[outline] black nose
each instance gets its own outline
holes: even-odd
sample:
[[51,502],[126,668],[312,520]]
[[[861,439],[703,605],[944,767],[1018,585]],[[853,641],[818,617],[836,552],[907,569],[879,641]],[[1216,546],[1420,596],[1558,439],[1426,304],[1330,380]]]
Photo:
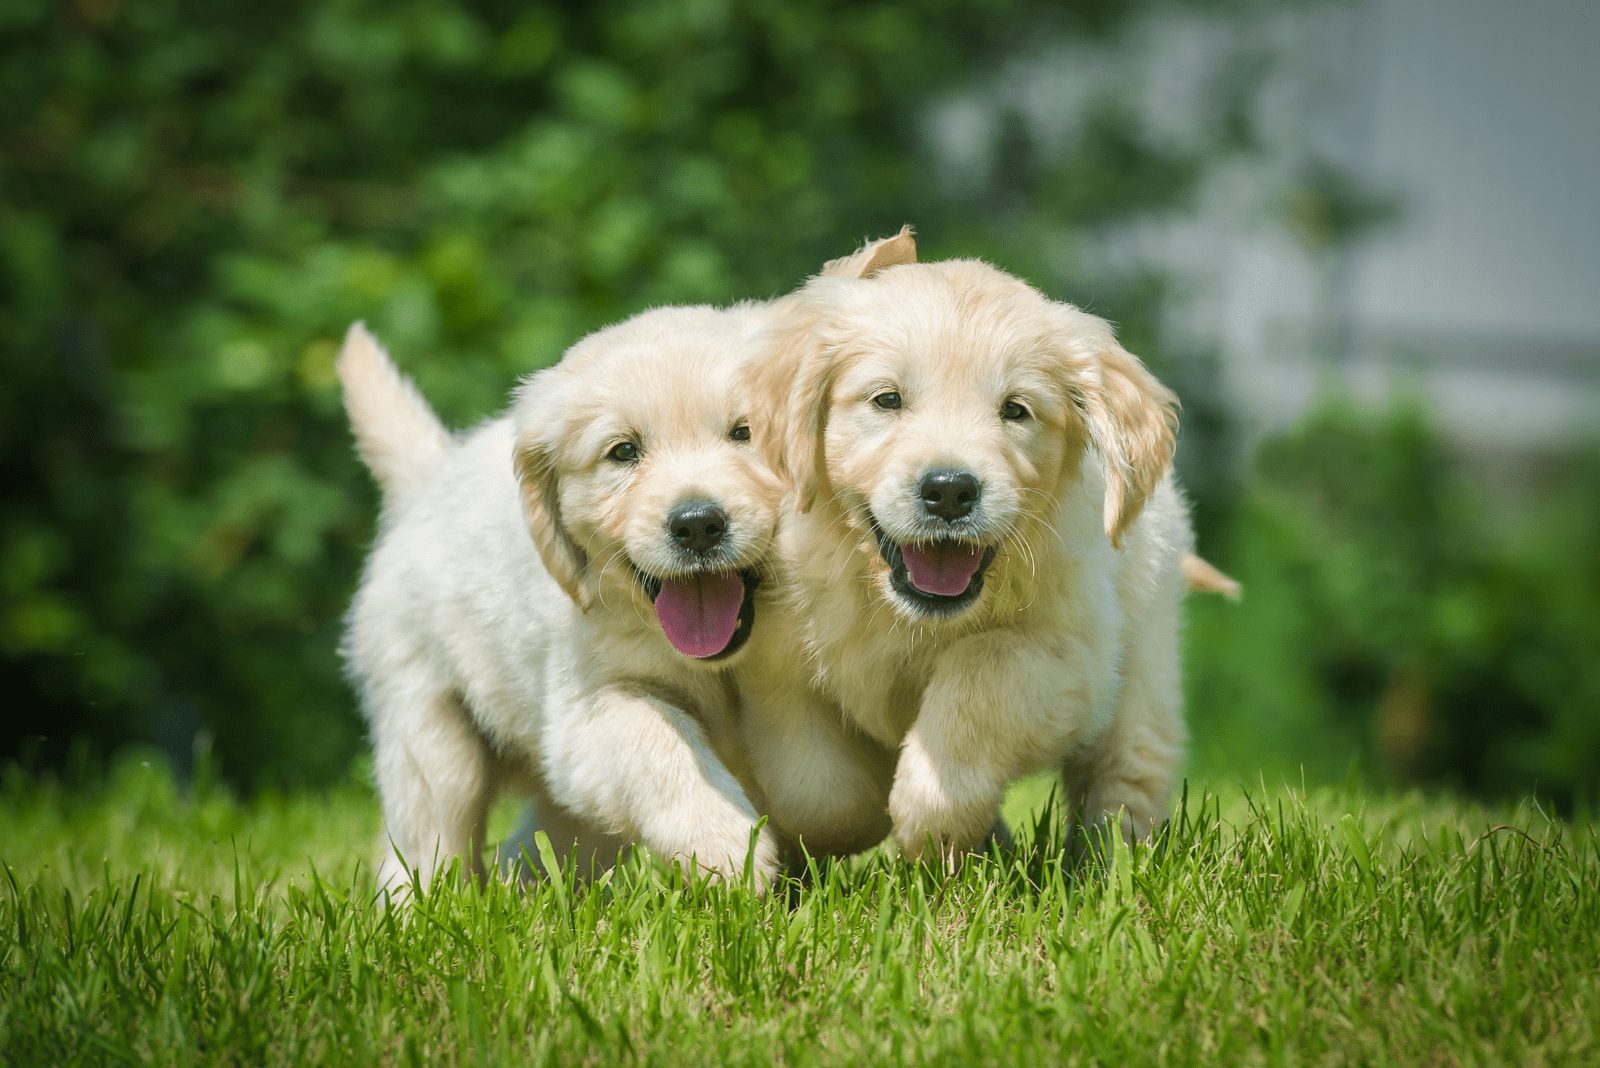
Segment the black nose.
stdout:
[[673,539],[681,548],[697,552],[707,552],[720,544],[724,537],[727,525],[727,514],[713,502],[702,500],[691,500],[678,505],[669,513],[667,526]]
[[969,515],[980,496],[981,486],[976,476],[969,472],[949,469],[936,469],[925,473],[919,487],[919,493],[925,508],[930,514],[952,521]]

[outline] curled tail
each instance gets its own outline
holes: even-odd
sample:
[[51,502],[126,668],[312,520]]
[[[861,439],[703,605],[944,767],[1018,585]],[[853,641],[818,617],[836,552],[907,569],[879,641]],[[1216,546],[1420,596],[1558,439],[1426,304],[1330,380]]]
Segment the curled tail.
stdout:
[[1220,594],[1231,600],[1239,600],[1242,595],[1242,587],[1238,582],[1195,553],[1190,553],[1185,555],[1181,563],[1181,569],[1190,589],[1200,592]]
[[356,440],[358,452],[387,497],[402,492],[418,482],[452,440],[448,432],[411,381],[402,375],[364,324],[357,322],[350,327],[335,366],[343,388],[343,401]]

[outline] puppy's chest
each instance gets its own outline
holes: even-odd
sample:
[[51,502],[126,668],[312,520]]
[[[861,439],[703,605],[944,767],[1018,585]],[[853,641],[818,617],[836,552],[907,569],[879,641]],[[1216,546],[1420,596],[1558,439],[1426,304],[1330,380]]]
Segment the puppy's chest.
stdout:
[[820,659],[826,684],[847,716],[877,742],[892,749],[898,747],[915,721],[920,708],[927,674],[926,656],[907,648],[903,642],[859,636],[854,641],[832,645]]

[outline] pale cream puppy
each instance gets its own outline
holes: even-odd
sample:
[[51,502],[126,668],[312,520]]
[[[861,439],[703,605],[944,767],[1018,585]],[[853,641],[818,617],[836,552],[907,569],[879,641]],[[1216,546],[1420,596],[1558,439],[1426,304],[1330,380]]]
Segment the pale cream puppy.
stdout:
[[1192,536],[1186,506],[1171,478],[1177,400],[1118,344],[1108,324],[977,260],[914,264],[914,248],[890,249],[859,278],[816,278],[793,299],[777,352],[760,366],[767,397],[782,398],[783,441],[774,456],[794,486],[780,521],[777,575],[787,610],[770,614],[742,669],[749,754],[772,816],[814,850],[859,845],[889,825],[906,855],[951,854],[977,846],[994,825],[1006,786],[1044,768],[1061,770],[1071,798],[1090,819],[1111,818],[1129,837],[1146,835],[1164,818],[1185,745],[1179,686],[1179,612]]
[[[743,653],[773,593],[761,589],[783,486],[752,445],[751,406],[750,363],[764,355],[785,302],[653,310],[590,336],[518,389],[510,414],[454,439],[362,326],[352,327],[337,365],[361,455],[384,489],[383,526],[350,614],[345,650],[372,728],[386,831],[379,864],[382,882],[395,891],[456,857],[481,874],[486,813],[497,792],[516,791],[532,801],[517,844],[544,829],[560,857],[575,853],[580,874],[609,863],[633,841],[721,876],[738,875],[748,857],[761,886],[778,870],[779,830],[756,827],[761,801],[745,758],[735,711]],[[880,242],[825,265],[822,276],[855,277],[878,267]],[[844,747],[837,774],[826,747],[801,752],[811,772],[851,779],[854,750]]]
[[730,670],[751,630],[759,570],[771,547],[782,486],[749,441],[744,370],[769,311],[749,304],[731,309],[671,308],[647,312],[581,340],[552,368],[535,374],[517,391],[509,414],[453,439],[361,325],[351,329],[338,365],[361,453],[385,490],[381,530],[348,619],[346,653],[371,727],[385,826],[380,875],[385,887],[403,891],[415,870],[425,884],[452,857],[481,874],[486,815],[498,791],[528,795],[559,855],[577,850],[580,869],[610,862],[631,841],[724,877],[741,875],[748,858],[763,885],[779,869],[775,832],[757,829],[758,805],[743,785]]

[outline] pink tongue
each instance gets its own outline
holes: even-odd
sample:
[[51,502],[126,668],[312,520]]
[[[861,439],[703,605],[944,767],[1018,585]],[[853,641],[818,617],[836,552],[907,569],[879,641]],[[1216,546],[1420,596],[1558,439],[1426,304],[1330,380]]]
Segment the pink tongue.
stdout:
[[939,596],[956,596],[966,592],[981,563],[982,552],[980,548],[959,543],[946,542],[924,545],[901,545],[901,551],[912,585],[921,592]]
[[676,579],[664,579],[655,602],[656,613],[667,639],[677,650],[690,657],[703,658],[716,655],[727,648],[735,632],[744,595],[744,584],[738,573],[729,571],[715,574],[702,574]]

